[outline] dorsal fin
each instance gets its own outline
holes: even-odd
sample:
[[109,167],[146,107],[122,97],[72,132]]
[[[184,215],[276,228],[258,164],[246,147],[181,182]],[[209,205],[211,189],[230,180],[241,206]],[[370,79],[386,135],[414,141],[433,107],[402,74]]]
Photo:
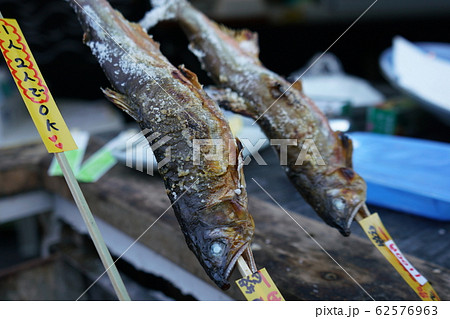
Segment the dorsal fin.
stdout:
[[227,26],[220,25],[219,27],[221,31],[222,31],[231,37],[238,42],[240,49],[250,56],[258,59],[259,57],[258,34],[247,29],[237,30],[233,30],[226,27]]

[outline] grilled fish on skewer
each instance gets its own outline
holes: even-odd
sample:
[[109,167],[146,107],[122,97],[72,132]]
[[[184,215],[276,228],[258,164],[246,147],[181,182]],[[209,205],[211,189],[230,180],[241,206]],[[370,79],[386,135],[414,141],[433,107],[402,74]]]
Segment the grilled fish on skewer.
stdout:
[[[249,244],[254,232],[253,220],[247,209],[247,196],[241,162],[242,158],[238,141],[233,138],[228,124],[216,103],[205,94],[193,73],[184,68],[177,69],[160,53],[159,46],[139,25],[129,22],[105,0],[72,0],[71,4],[78,16],[85,33],[84,40],[95,56],[114,89],[105,89],[104,93],[112,102],[135,119],[143,130],[147,129],[151,134],[155,157],[159,164],[170,155],[170,161],[158,169],[163,178],[167,192],[189,248],[193,251],[209,276],[218,286],[224,289],[230,285],[228,279],[237,259],[242,255],[252,268],[256,270]],[[194,144],[196,140],[213,140],[215,145],[202,143],[200,161],[194,162]],[[229,161],[233,156],[238,159],[238,166]],[[216,155],[207,161],[206,155]],[[217,148],[217,144],[223,144],[224,148]]]
[[[345,134],[332,131],[325,116],[304,93],[299,82],[292,84],[263,66],[258,57],[257,35],[247,30],[233,31],[221,26],[210,20],[184,0],[152,0],[155,10],[148,13],[141,23],[145,27],[149,27],[160,19],[175,18],[189,38],[191,51],[198,56],[203,66],[218,85],[224,89],[213,94],[219,103],[235,112],[255,118],[269,139],[289,139],[297,141],[297,145],[287,145],[287,161],[286,172],[289,178],[299,192],[327,224],[336,228],[344,235],[349,235],[352,220],[366,199],[366,183],[352,168],[352,142]],[[306,139],[312,139],[326,165],[321,165],[316,161],[306,161],[300,165],[296,164]],[[275,147],[279,152],[281,147]]]

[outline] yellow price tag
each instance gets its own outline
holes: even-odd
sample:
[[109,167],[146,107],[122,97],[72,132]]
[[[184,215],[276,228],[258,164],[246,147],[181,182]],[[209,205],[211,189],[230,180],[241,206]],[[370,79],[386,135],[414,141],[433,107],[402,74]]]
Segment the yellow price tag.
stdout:
[[402,253],[390,236],[380,219],[377,213],[375,213],[364,219],[359,222],[364,231],[371,241],[408,284],[419,296],[422,300],[431,301],[439,301],[440,299],[436,292],[426,278],[418,272]]
[[283,297],[274,283],[267,272],[265,268],[264,268],[253,274],[246,277],[240,279],[235,282],[248,301],[285,301]]
[[70,133],[59,111],[34,59],[26,41],[15,19],[0,19],[0,45],[3,55],[35,125],[49,153],[57,153],[77,149],[77,146]]

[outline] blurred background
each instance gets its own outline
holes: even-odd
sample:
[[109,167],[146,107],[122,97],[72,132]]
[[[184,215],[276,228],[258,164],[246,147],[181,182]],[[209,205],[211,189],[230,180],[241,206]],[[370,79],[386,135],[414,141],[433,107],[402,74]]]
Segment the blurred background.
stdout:
[[[400,36],[413,43],[421,42],[450,43],[450,2],[446,0],[379,0],[361,19],[338,40],[318,64],[303,76],[306,94],[312,96],[333,122],[335,128],[345,131],[367,131],[394,136],[398,135],[450,143],[448,113],[450,108],[441,113],[430,110],[426,102],[397,86],[394,79],[388,77],[381,67],[382,54],[392,47],[394,37]],[[101,138],[111,138],[112,134],[130,125],[133,121],[105,100],[100,88],[110,86],[88,47],[82,44],[82,31],[73,11],[64,0],[0,0],[0,10],[4,17],[17,19],[46,81],[62,112],[71,127],[77,126]],[[372,4],[373,0],[192,0],[193,4],[214,20],[234,29],[245,28],[258,32],[261,62],[269,69],[294,81],[321,54]],[[0,225],[0,253],[8,258],[0,258],[0,278],[3,270],[27,260],[33,260],[41,255],[39,241],[45,232],[41,222],[33,216],[19,222],[9,221]],[[201,83],[207,85],[212,83],[193,54],[188,49],[188,42],[176,24],[170,21],[162,23],[149,32],[161,45],[161,52],[175,65],[183,64],[198,75]],[[0,148],[18,144],[17,136],[9,136],[10,128],[27,116],[4,62],[0,62]],[[150,8],[149,0],[109,0],[130,21],[139,21]],[[319,80],[332,74],[337,81],[345,81],[349,95],[335,98],[319,91],[326,85],[338,93],[343,90],[337,83],[324,83]],[[81,118],[77,100],[98,109],[96,121],[104,124],[93,128],[86,117]],[[191,299],[162,280],[161,284],[171,297],[157,295],[153,298]],[[426,220],[433,232],[447,236],[449,227],[447,222],[442,225]],[[33,126],[24,141],[38,140]],[[134,273],[142,282],[160,280]],[[1,205],[1,200],[8,200],[8,193],[0,193],[0,209],[12,206]],[[99,292],[91,298],[103,299],[112,297]],[[257,168],[249,166],[249,176],[257,175]],[[448,268],[448,261],[437,258],[436,262]],[[72,234],[69,241],[83,241],[76,234]],[[258,192],[258,188],[250,185],[251,191]],[[417,224],[417,219],[412,219],[410,224]],[[390,223],[397,224],[393,217]],[[315,218],[312,212],[307,216]],[[405,221],[397,222],[399,227]],[[266,155],[273,161],[272,155]],[[125,263],[124,268],[131,267]]]
[[[247,28],[259,33],[260,59],[267,68],[287,77],[299,70],[304,69],[314,56],[325,51],[373,1],[333,0],[197,0],[191,2],[213,19],[232,28]],[[65,1],[0,0],[3,16],[17,18],[54,96],[61,98],[102,99],[100,87],[107,87],[108,83],[87,47],[81,44],[82,31],[73,12]],[[380,69],[379,59],[383,51],[392,46],[393,37],[400,35],[412,42],[450,42],[448,30],[450,26],[450,2],[443,0],[384,1],[380,0],[329,50],[341,62],[341,71],[368,81],[380,91],[390,97],[398,95],[398,91],[392,91]],[[163,22],[150,32],[161,45],[161,50],[174,65],[184,64],[198,74],[201,84],[209,84],[210,80],[202,70],[195,56],[188,50],[186,38],[173,22]],[[149,0],[114,0],[110,3],[132,21],[139,21],[150,7]],[[448,140],[448,134],[434,134],[435,129],[442,129],[440,120],[433,118],[431,126],[427,120],[414,129],[399,126],[396,131],[409,129],[408,135],[425,134],[428,139]],[[70,79],[70,83],[61,79]]]

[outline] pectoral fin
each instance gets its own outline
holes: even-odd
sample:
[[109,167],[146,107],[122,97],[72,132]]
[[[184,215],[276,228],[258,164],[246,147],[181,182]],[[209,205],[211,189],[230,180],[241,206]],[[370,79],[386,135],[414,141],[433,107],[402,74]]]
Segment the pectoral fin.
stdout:
[[130,115],[132,118],[138,122],[142,122],[142,119],[137,108],[132,106],[132,104],[129,100],[127,96],[117,92],[108,88],[104,89],[102,89],[103,92],[108,99],[109,100],[119,108],[123,111]]
[[212,86],[210,86],[204,89],[207,94],[211,98],[221,107],[227,110],[246,116],[254,118],[256,117],[255,113],[254,113],[250,104],[246,99],[242,97],[237,93],[228,88],[224,89],[220,89]]
[[238,138],[234,138],[236,139],[236,143],[238,147],[237,149],[238,167],[239,181],[239,185],[243,188],[247,187],[246,186],[246,184],[244,174],[244,163],[243,154],[244,148],[241,142]]
[[292,84],[291,88],[294,89],[299,90],[297,91],[303,92],[303,90],[302,83],[300,79],[297,80],[292,83]]
[[352,141],[345,133],[338,131],[336,133],[344,151],[344,155],[347,168],[351,168],[353,167],[352,163],[352,159],[353,147]]

